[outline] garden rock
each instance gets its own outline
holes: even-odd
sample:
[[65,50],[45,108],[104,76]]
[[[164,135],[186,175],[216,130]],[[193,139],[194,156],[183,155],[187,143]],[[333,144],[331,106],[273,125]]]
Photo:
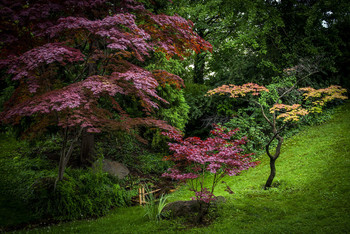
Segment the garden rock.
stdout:
[[[200,202],[196,200],[190,200],[188,201],[178,201],[172,202],[168,204],[164,207],[162,211],[162,215],[165,217],[187,217],[191,215],[200,211]],[[211,206],[212,208],[216,208],[218,203],[225,203],[226,199],[222,196],[218,196],[216,201],[212,201]],[[201,204],[206,205],[206,202]]]
[[[129,174],[130,171],[129,170],[126,166],[121,163],[107,159],[103,159],[102,162],[102,171],[106,172],[111,175],[117,177],[119,178],[117,179],[122,179]],[[97,160],[93,165],[94,168],[98,168],[99,167],[99,163]]]

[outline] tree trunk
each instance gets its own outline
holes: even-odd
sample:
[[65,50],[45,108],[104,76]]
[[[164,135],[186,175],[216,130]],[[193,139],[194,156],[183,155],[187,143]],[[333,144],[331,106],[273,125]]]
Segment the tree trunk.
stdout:
[[87,165],[91,164],[94,160],[94,134],[86,132],[86,130],[84,130],[82,136],[81,144],[80,161],[80,165]]
[[[64,173],[65,169],[64,165],[63,161],[64,163],[64,152],[61,152],[59,164],[58,174],[58,178],[57,178],[56,182],[59,181],[61,181],[63,178]],[[56,183],[55,186],[56,188]]]
[[276,174],[276,170],[275,163],[276,159],[274,158],[270,158],[270,174],[266,183],[264,187],[265,191],[268,188],[270,188],[272,184],[274,178]]
[[[275,135],[272,137],[266,146],[266,152],[270,159],[270,174],[266,183],[264,187],[265,190],[270,187],[271,187],[273,180],[276,174],[276,171],[275,162],[280,155],[281,151],[281,147],[283,143],[283,137],[280,136],[277,132],[275,128],[274,127],[273,131]],[[276,140],[277,138],[278,142],[275,153],[274,155],[271,155],[269,148],[270,145],[275,138]]]
[[70,143],[68,150],[67,151],[68,137],[68,130],[66,127],[64,130],[64,137],[63,144],[61,150],[59,165],[58,176],[55,182],[54,189],[56,189],[56,185],[58,181],[62,181],[64,177],[64,172],[71,156],[73,152],[74,146],[77,142],[81,135],[82,131],[82,129],[79,130],[74,138]]
[[71,144],[67,152],[65,145],[67,144],[64,144],[64,146],[61,151],[59,166],[58,179],[56,180],[61,181],[63,178],[64,172],[67,165],[69,161],[71,155],[72,155],[74,147],[74,145],[79,137],[78,135],[74,140],[72,140]]

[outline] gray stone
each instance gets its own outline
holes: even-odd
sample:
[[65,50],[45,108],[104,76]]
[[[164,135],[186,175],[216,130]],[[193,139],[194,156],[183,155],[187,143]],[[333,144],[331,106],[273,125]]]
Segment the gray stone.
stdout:
[[[117,177],[119,178],[117,179],[122,179],[129,174],[130,171],[129,170],[126,166],[121,163],[107,159],[103,159],[102,162],[102,171],[106,172],[111,175]],[[98,168],[99,167],[99,163],[97,160],[93,165],[94,168]]]
[[[191,200],[187,201],[178,201],[172,202],[168,204],[163,208],[162,212],[163,216],[178,217],[185,217],[195,213],[198,213],[200,210],[200,204],[201,203],[196,200]],[[225,203],[226,199],[222,196],[218,196],[216,201],[211,202],[211,207],[216,208],[218,203]],[[207,205],[206,203],[202,202],[202,205]]]
[[168,204],[163,208],[162,213],[165,216],[169,215],[172,217],[176,217],[187,216],[192,213],[199,212],[200,208],[200,204],[198,201],[194,200],[190,200],[188,201],[178,201],[172,202]]

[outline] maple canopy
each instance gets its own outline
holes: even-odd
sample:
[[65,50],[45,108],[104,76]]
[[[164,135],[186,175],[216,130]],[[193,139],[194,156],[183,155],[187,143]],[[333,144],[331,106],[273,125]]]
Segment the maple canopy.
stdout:
[[[241,146],[246,144],[247,137],[239,139],[234,139],[234,136],[239,129],[234,129],[230,130],[224,127],[217,125],[213,125],[214,129],[210,132],[212,136],[203,141],[197,137],[190,137],[183,139],[182,135],[175,131],[164,132],[163,134],[176,142],[168,143],[169,147],[173,154],[165,157],[165,160],[169,160],[175,163],[173,167],[168,169],[162,176],[182,181],[187,183],[191,191],[195,192],[195,197],[191,198],[208,203],[216,199],[213,193],[220,180],[226,175],[232,176],[237,175],[241,172],[257,165],[260,162],[252,161],[251,154],[244,154]],[[213,181],[210,188],[204,187],[211,184],[203,182],[209,179],[204,172],[209,172],[213,174]]]
[[[0,68],[6,72],[15,85],[16,89],[0,116],[1,122],[17,124],[23,116],[31,116],[36,123],[36,129],[57,124],[63,128],[72,127],[83,127],[89,132],[99,132],[105,129],[127,129],[139,125],[154,125],[167,129],[172,129],[165,122],[148,117],[131,118],[121,107],[119,102],[125,95],[139,102],[145,113],[149,115],[162,102],[167,102],[156,94],[157,82],[173,84],[179,88],[184,84],[181,78],[165,71],[149,71],[142,68],[142,63],[155,52],[163,52],[168,57],[182,58],[194,51],[212,50],[211,45],[192,31],[193,23],[178,16],[156,15],[145,9],[143,5],[133,0],[110,1],[102,0],[28,1],[20,0],[2,1],[0,6],[1,28],[1,41]],[[109,109],[100,103],[101,97],[109,104]]]
[[[348,98],[345,96],[346,90],[340,86],[333,85],[329,87],[322,89],[316,89],[309,87],[298,89],[303,92],[304,92],[303,96],[306,101],[311,101],[311,106],[309,110],[304,108],[299,104],[290,105],[279,103],[275,103],[269,110],[271,114],[279,113],[276,119],[283,119],[284,122],[295,122],[300,120],[300,116],[304,116],[312,112],[320,112],[322,108],[326,103],[336,99],[344,100]],[[267,88],[254,83],[248,83],[241,85],[235,85],[231,84],[227,85],[223,85],[212,90],[209,90],[207,94],[210,96],[216,94],[222,95],[229,94],[231,98],[243,98],[248,101],[252,101],[249,99],[249,95],[258,96],[262,92],[270,92]]]

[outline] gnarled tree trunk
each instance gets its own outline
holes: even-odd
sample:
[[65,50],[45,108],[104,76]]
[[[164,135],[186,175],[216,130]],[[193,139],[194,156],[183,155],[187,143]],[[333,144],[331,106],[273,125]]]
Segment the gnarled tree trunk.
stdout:
[[[269,142],[266,146],[266,152],[270,159],[270,174],[268,178],[264,187],[265,190],[271,187],[273,181],[276,175],[276,170],[275,163],[277,159],[280,155],[281,151],[281,147],[283,142],[283,138],[278,134],[276,130],[274,130],[275,135],[271,138]],[[270,152],[269,149],[271,142],[275,139],[279,140],[278,141],[275,154],[273,156]]]
[[275,163],[276,159],[270,158],[270,174],[264,187],[265,190],[270,187],[271,187],[274,177],[275,177],[276,173]]

